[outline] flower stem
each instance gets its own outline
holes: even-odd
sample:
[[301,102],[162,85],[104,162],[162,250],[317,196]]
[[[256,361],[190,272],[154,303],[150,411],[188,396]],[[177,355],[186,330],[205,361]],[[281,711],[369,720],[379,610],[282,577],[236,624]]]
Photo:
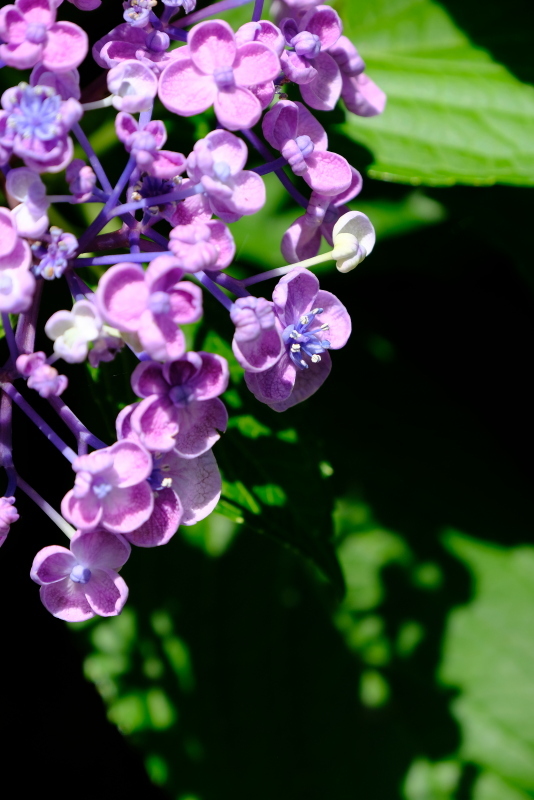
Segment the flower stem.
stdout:
[[232,300],[221,290],[213,280],[201,271],[190,275],[194,278],[205,288],[229,311],[233,304]]
[[7,383],[1,382],[0,388],[14,401],[36,426],[71,463],[76,459],[77,455],[51,428],[30,405],[11,383]]
[[49,403],[63,420],[67,426],[76,436],[80,440],[86,443],[96,449],[101,449],[107,447],[106,444],[88,430],[88,429],[60,397],[54,396],[47,397]]
[[[273,170],[283,186],[298,204],[305,208],[309,205],[309,200],[302,195],[284,172],[282,168],[278,168]],[[273,157],[269,149],[264,144],[260,138],[252,130],[242,130],[241,133],[264,158],[269,162],[274,162]]]
[[125,213],[143,208],[176,201],[182,200],[190,196],[204,192],[204,186],[200,183],[188,188],[180,191],[172,192],[154,197],[143,198],[139,201],[135,201],[117,206],[108,214],[109,218],[116,216],[120,216]]
[[110,182],[96,154],[79,123],[75,123],[72,129],[81,146],[85,152],[91,165],[103,188],[107,192],[112,192],[112,187]]
[[19,476],[17,476],[19,486],[36,504],[57,526],[69,539],[72,539],[76,532],[74,528],[46,501],[30,486]]
[[4,330],[8,346],[11,359],[14,365],[19,353],[14,331],[13,330],[10,322],[8,313],[2,312],[1,317]]
[[244,286],[248,286],[272,278],[282,276],[292,271],[293,269],[301,267],[309,267],[323,263],[332,259],[333,255],[333,251],[316,256],[312,258],[286,266],[267,271],[245,279],[240,282]]
[[13,466],[12,453],[12,402],[10,397],[6,394],[2,393],[0,404],[0,464],[6,470],[7,478],[7,486],[4,495],[8,497],[13,495],[17,484],[16,473]]
[[259,175],[263,175],[278,171],[287,165],[287,160],[283,157],[274,160],[266,163],[257,167],[252,168],[251,172],[252,171]]
[[76,259],[73,263],[73,268],[95,266],[113,265],[124,262],[143,262],[151,260],[159,256],[164,256],[173,255],[169,249],[165,251],[157,252],[132,253],[104,256],[89,258],[82,258]]
[[175,22],[175,28],[182,28],[196,23],[208,17],[213,16],[227,10],[230,10],[249,3],[254,0],[221,0],[221,1],[213,4],[205,8],[181,18]]
[[252,17],[252,21],[255,22],[259,21],[261,18],[263,10],[264,0],[255,0],[255,3]]
[[101,211],[95,219],[80,238],[79,243],[78,252],[84,252],[95,236],[102,230],[112,217],[118,215],[114,213],[110,213],[126,185],[136,165],[135,157],[130,156],[126,166],[117,183],[111,192],[109,197]]
[[112,94],[107,97],[101,100],[85,103],[81,104],[84,111],[88,111],[95,110],[108,107],[112,105],[114,97],[114,95]]
[[251,294],[243,286],[241,281],[223,272],[213,274],[213,280],[219,285],[227,289],[238,297],[247,297]]

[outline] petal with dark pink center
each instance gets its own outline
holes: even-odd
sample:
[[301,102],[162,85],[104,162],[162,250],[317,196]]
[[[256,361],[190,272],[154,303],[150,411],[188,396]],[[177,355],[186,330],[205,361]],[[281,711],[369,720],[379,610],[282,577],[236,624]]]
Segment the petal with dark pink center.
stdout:
[[159,395],[166,395],[171,388],[163,375],[163,365],[152,362],[141,362],[135,369],[131,377],[131,383],[133,391],[140,397],[144,398],[154,394]]
[[40,592],[40,598],[46,609],[56,617],[68,622],[80,622],[94,617],[95,613],[87,601],[84,590],[84,585],[79,583],[75,583],[68,578],[66,578],[60,582],[41,586]]
[[228,417],[225,405],[217,398],[201,402],[193,402],[184,408],[180,409],[179,416],[179,431],[175,440],[175,449],[183,458],[195,458],[210,449],[220,437],[218,431],[224,432],[227,425]]
[[155,493],[153,513],[147,521],[133,532],[127,535],[128,540],[133,544],[140,547],[152,547],[166,544],[176,532],[181,522],[182,512],[182,506],[179,498],[175,491],[174,488],[166,488]]
[[76,563],[76,558],[69,550],[63,547],[52,545],[44,548],[38,552],[34,559],[30,574],[31,579],[40,584],[50,584],[61,580],[68,576]]
[[193,28],[188,35],[189,56],[197,68],[206,75],[212,75],[216,69],[233,65],[237,49],[233,31],[229,24],[221,20],[214,20],[201,23]]
[[24,15],[25,21],[29,24],[33,23],[43,25],[48,28],[55,21],[56,15],[55,6],[56,4],[47,0],[16,0],[16,6],[20,13]]
[[11,4],[0,9],[0,37],[15,46],[22,43],[25,39],[27,24],[24,17],[16,7]]
[[214,109],[219,123],[230,130],[244,130],[252,127],[260,120],[262,108],[259,101],[252,92],[245,88],[237,86],[230,90],[217,92],[214,104]]
[[120,330],[134,333],[138,327],[140,316],[146,307],[148,298],[148,289],[145,283],[145,274],[140,266],[130,263],[115,265],[106,271],[100,280],[96,295],[97,306],[104,320]]
[[114,483],[115,486],[122,489],[133,486],[147,479],[152,470],[152,460],[150,455],[144,448],[134,441],[125,440],[116,443],[109,448],[109,452],[113,455],[113,467],[117,477]]
[[75,498],[72,489],[64,497],[61,504],[61,511],[63,516],[72,524],[77,528],[84,530],[89,530],[95,528],[100,522],[102,515],[102,505],[100,500],[91,492],[81,498]]
[[178,431],[178,413],[174,405],[167,398],[151,396],[140,402],[132,415],[131,421],[133,429],[145,447],[152,452],[164,452],[172,449],[175,444],[175,437]]
[[125,564],[130,555],[131,549],[128,543],[122,536],[99,529],[91,532],[78,532],[71,541],[71,551],[75,556],[78,563],[91,569],[109,569],[117,571]]
[[199,286],[187,281],[179,282],[170,292],[171,316],[175,324],[185,324],[198,321],[202,315],[202,292]]
[[184,334],[169,314],[154,314],[147,310],[141,316],[138,334],[142,347],[150,357],[159,361],[168,361],[174,358],[178,358],[184,354],[186,347]]
[[77,68],[84,59],[88,51],[88,36],[79,26],[69,22],[60,22],[51,26],[48,32],[47,40],[43,50],[42,62],[46,68],[59,72]]
[[265,45],[259,42],[249,42],[238,48],[236,58],[234,64],[234,77],[237,85],[249,87],[275,79],[278,75],[280,71],[280,64],[279,59],[275,52]]
[[217,88],[211,76],[205,74],[198,70],[188,57],[171,62],[161,75],[159,82],[159,96],[164,106],[172,112],[185,116],[192,116],[207,110],[214,102],[217,92]]
[[184,385],[193,379],[202,368],[202,359],[200,355],[194,351],[190,351],[180,359],[164,365],[163,373],[166,379],[171,386]]
[[128,597],[128,588],[124,580],[112,570],[102,569],[97,569],[92,572],[91,578],[88,583],[83,585],[87,602],[94,612],[100,616],[111,616],[118,615],[121,611]]
[[228,385],[229,375],[228,363],[225,358],[216,354],[201,351],[197,354],[202,358],[202,366],[200,370],[189,383],[189,387],[194,391],[194,396],[197,401],[203,401],[217,397],[225,391]]
[[101,525],[112,533],[130,533],[146,521],[152,512],[153,508],[153,495],[147,480],[124,489],[114,488],[103,500],[103,511]]

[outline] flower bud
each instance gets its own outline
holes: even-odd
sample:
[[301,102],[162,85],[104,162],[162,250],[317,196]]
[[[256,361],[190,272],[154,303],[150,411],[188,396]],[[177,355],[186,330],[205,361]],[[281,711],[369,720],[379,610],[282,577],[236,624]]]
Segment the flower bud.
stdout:
[[358,211],[352,211],[340,217],[333,229],[332,237],[334,245],[332,256],[336,261],[336,266],[339,271],[344,273],[352,270],[372,251],[376,238],[374,227],[366,215]]

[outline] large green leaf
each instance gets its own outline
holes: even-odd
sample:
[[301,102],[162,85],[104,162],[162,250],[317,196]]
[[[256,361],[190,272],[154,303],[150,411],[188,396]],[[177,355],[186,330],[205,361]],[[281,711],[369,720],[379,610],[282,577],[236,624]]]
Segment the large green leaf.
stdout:
[[[534,548],[528,546],[506,549],[479,542],[453,533],[446,540],[449,549],[471,570],[474,580],[474,597],[467,605],[454,611],[449,618],[440,677],[443,682],[461,690],[451,709],[462,729],[461,757],[486,769],[495,776],[479,780],[476,796],[482,798],[523,797],[520,791],[534,792],[534,719],[532,712],[534,697]],[[510,785],[510,791],[498,790],[501,781]]]
[[418,184],[447,185],[456,183],[481,184],[501,182],[523,185],[534,185],[534,140],[531,133],[534,120],[534,88],[517,80],[504,66],[494,62],[487,52],[472,44],[442,7],[431,0],[362,0],[357,5],[345,0],[340,0],[336,5],[346,24],[346,33],[356,44],[365,59],[369,76],[387,93],[388,101],[384,115],[368,119],[349,114],[343,130],[352,138],[368,147],[375,157],[369,173],[372,177]]

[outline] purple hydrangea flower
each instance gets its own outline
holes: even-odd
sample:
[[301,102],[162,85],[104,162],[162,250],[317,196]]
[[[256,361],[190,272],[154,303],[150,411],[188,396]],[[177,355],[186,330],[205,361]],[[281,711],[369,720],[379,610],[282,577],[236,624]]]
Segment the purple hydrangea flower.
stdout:
[[37,173],[26,167],[10,169],[6,179],[6,189],[10,199],[18,201],[18,205],[14,206],[12,213],[19,236],[35,239],[43,235],[50,225],[47,213],[50,204],[46,197],[46,187]]
[[341,36],[334,46],[330,48],[329,53],[338,65],[341,71],[342,83],[341,96],[348,110],[360,116],[368,117],[377,115],[383,112],[386,102],[386,95],[368,76],[364,74],[365,64],[354,45],[345,36]]
[[57,72],[68,71],[79,66],[88,52],[88,36],[79,26],[69,22],[55,22],[57,4],[52,0],[15,0],[15,4],[4,6],[0,11],[0,37],[6,42],[0,45],[0,57],[6,64],[19,69],[27,69],[41,62],[45,68]]
[[[174,534],[180,525],[191,525],[205,518],[215,507],[221,494],[221,478],[213,453],[209,450],[195,458],[182,458],[175,449],[163,453],[153,453],[153,469],[148,479],[154,495],[154,510],[149,519],[126,537],[131,543],[141,547],[152,547],[167,543]],[[117,419],[117,433],[119,438],[138,438],[131,426],[131,416],[136,406],[128,406],[121,411]]]
[[176,226],[170,233],[169,248],[176,257],[184,271],[192,273],[204,270],[222,270],[229,266],[235,256],[235,244],[231,233],[226,225],[218,220],[210,220],[206,222],[195,221],[193,224]]
[[91,532],[77,532],[70,542],[70,549],[54,545],[43,548],[35,557],[29,577],[40,585],[40,598],[46,609],[56,617],[71,622],[87,620],[97,615],[106,617],[120,614],[128,596],[128,586],[117,573],[128,559],[132,548],[123,537],[111,534],[104,530],[96,530]]
[[141,171],[160,179],[172,179],[184,171],[186,163],[185,157],[180,153],[160,149],[165,143],[167,136],[164,123],[159,120],[152,120],[140,131],[138,123],[132,115],[121,111],[116,117],[115,124],[118,139],[124,143],[126,151],[133,154],[136,160],[137,166]]
[[27,310],[30,306],[35,288],[35,279],[29,270],[31,263],[31,251],[27,243],[18,236],[14,219],[11,213],[6,209],[0,208],[0,312],[13,313],[19,313]]
[[265,202],[265,188],[262,178],[254,172],[243,169],[247,161],[248,153],[245,143],[233,134],[223,130],[215,130],[195,144],[193,152],[187,157],[187,169],[189,177],[196,183],[201,183],[205,191],[212,211],[225,222],[236,222],[241,216],[254,214],[262,208]]
[[61,507],[63,516],[80,530],[90,530],[100,527],[117,534],[130,533],[146,521],[151,515],[153,508],[153,496],[147,480],[152,470],[152,460],[148,452],[135,441],[123,440],[109,447],[76,458],[72,465],[76,475],[74,488],[67,493],[63,499]]
[[3,152],[9,156],[13,153],[21,158],[26,165],[37,172],[58,172],[64,169],[72,158],[73,145],[68,133],[72,127],[81,117],[83,113],[81,105],[73,97],[65,101],[50,87],[38,85],[33,87],[21,82],[19,85],[6,90],[2,96],[2,104],[4,111],[0,111],[0,160]]
[[45,334],[54,341],[54,353],[68,363],[81,363],[87,358],[89,343],[95,341],[100,335],[102,327],[102,321],[94,303],[87,299],[83,299],[74,303],[71,311],[61,310],[54,313],[45,324]]
[[312,191],[306,213],[293,222],[283,236],[281,244],[281,252],[288,263],[293,263],[313,257],[319,252],[322,236],[326,239],[329,245],[333,246],[332,232],[335,224],[340,217],[350,209],[345,204],[358,195],[362,187],[362,178],[360,173],[351,166],[352,178],[351,184],[347,190],[333,197],[326,197]]
[[294,50],[284,52],[281,57],[281,64],[285,74],[292,81],[300,85],[301,94],[305,102],[313,108],[320,110],[333,110],[342,90],[342,80],[338,64],[327,51],[336,43],[342,32],[342,24],[338,14],[330,6],[320,5],[307,11],[298,24],[291,17],[281,21],[280,26],[288,43]]
[[351,168],[345,158],[327,150],[328,142],[326,132],[323,127],[311,114],[302,103],[281,99],[265,116],[262,123],[264,136],[271,145],[280,151],[295,174],[300,175],[314,191],[329,197],[345,192],[350,186],[352,179]]
[[68,166],[66,170],[66,178],[71,192],[75,197],[78,203],[87,201],[91,196],[96,183],[96,176],[91,166],[86,165],[84,161],[80,159],[74,159]]
[[185,340],[179,325],[197,321],[202,315],[202,294],[200,288],[188,281],[180,281],[184,273],[175,257],[161,256],[153,260],[145,273],[139,265],[132,263],[123,263],[111,267],[100,280],[96,295],[97,306],[103,319],[115,328],[128,335],[128,340],[140,350],[144,350],[154,359],[165,361],[180,357],[185,351]]
[[67,388],[68,380],[66,376],[58,374],[57,370],[47,363],[46,355],[42,350],[28,355],[24,354],[19,356],[16,361],[16,368],[22,376],[28,378],[27,383],[28,387],[37,391],[41,397],[47,398],[51,396],[59,396]]
[[115,28],[95,43],[92,51],[93,57],[97,64],[106,70],[126,60],[138,60],[158,74],[177,57],[179,50],[172,50],[167,52],[170,42],[168,35],[162,31],[153,31],[149,33],[140,28],[124,23]]
[[235,357],[244,369],[251,372],[260,372],[270,368],[277,362],[283,352],[284,344],[280,333],[278,329],[272,303],[263,298],[249,297],[237,298],[230,312],[230,317],[236,328],[232,343],[232,347]]
[[158,82],[153,70],[140,61],[134,60],[122,61],[110,70],[107,75],[107,83],[109,91],[113,94],[112,104],[117,110],[134,113],[150,109],[157,92]]
[[47,236],[43,237],[43,240],[32,245],[32,250],[34,258],[39,260],[38,264],[32,268],[34,275],[42,277],[47,280],[61,277],[68,265],[68,260],[74,256],[78,247],[78,241],[74,235],[70,233],[64,233],[61,229],[56,226],[52,226]]
[[279,59],[275,52],[261,42],[253,41],[237,46],[233,30],[226,22],[215,20],[201,23],[189,30],[187,47],[178,48],[178,56],[160,75],[159,96],[166,108],[182,116],[191,116],[203,112],[212,105],[221,125],[230,130],[250,129],[261,118],[262,104],[250,88],[274,80],[280,72]]
[[328,350],[341,348],[346,343],[351,331],[351,322],[347,310],[336,297],[329,292],[320,289],[318,279],[306,268],[297,268],[280,280],[273,293],[273,309],[278,329],[284,341],[284,350],[281,357],[273,367],[261,372],[245,371],[245,379],[248,387],[258,399],[277,411],[283,411],[310,397],[323,384],[331,369],[331,361]]
[[0,497],[0,547],[2,546],[6,539],[10,529],[10,525],[17,521],[20,518],[14,505],[15,501],[15,497]]
[[132,387],[137,396],[144,398],[135,408],[132,414],[131,425],[134,432],[146,448],[153,452],[164,452],[174,449],[184,458],[195,458],[210,449],[220,437],[217,431],[225,432],[228,418],[225,407],[219,397],[227,388],[229,374],[227,361],[220,356],[205,352],[187,352],[183,358],[162,365],[151,362],[141,362],[132,373]]

